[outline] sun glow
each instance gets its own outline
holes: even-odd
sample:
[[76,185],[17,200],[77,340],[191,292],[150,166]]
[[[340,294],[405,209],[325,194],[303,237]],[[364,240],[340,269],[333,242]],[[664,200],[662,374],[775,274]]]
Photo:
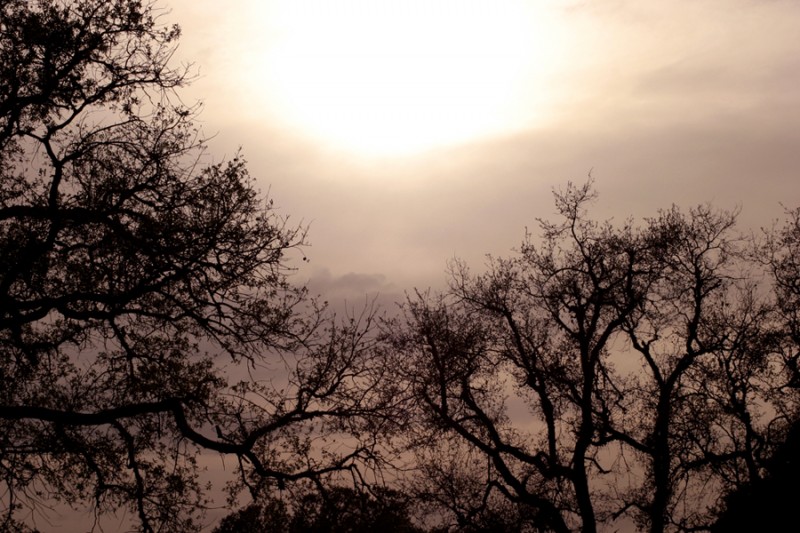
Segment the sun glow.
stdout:
[[366,0],[360,1],[296,0],[283,2],[267,2],[251,14],[250,26],[263,28],[246,54],[251,57],[243,66],[249,91],[273,118],[323,143],[364,155],[388,155],[405,154],[533,126],[544,115],[536,100],[541,100],[547,76],[558,60],[559,44],[552,13],[541,7],[542,2],[508,1]]

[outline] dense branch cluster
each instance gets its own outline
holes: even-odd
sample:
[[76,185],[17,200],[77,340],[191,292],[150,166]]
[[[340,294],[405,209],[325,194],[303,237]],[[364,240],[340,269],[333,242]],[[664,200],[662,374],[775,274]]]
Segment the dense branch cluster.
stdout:
[[[179,29],[160,26],[157,8],[136,0],[39,1],[7,0],[0,5],[0,384],[0,530],[18,526],[17,515],[34,522],[53,498],[72,504],[88,500],[97,515],[130,505],[144,530],[184,530],[203,509],[204,491],[198,480],[197,453],[202,448],[238,457],[242,485],[251,488],[353,468],[362,459],[371,462],[374,442],[364,429],[377,395],[364,390],[376,376],[363,336],[373,320],[367,315],[341,324],[328,319],[287,279],[286,252],[303,244],[304,229],[290,226],[255,189],[242,158],[210,164],[189,109],[181,105],[174,91],[186,81],[186,70],[169,67]],[[330,432],[346,437],[348,443],[321,455],[311,453]]]
[[[491,492],[527,510],[529,526],[550,531],[592,531],[625,515],[650,532],[708,530],[723,505],[722,496],[763,478],[766,462],[798,416],[797,359],[797,218],[759,242],[735,233],[735,214],[701,206],[685,213],[674,207],[638,226],[599,224],[587,218],[586,208],[593,198],[591,183],[555,194],[563,223],[541,222],[541,239],[526,238],[516,258],[491,260],[487,273],[473,276],[461,262],[453,263],[449,290],[439,296],[420,292],[405,305],[405,316],[388,336],[396,357],[405,361],[403,378],[414,392],[413,406],[419,435],[410,443],[427,465],[442,459],[425,444],[433,439],[452,441],[451,448],[481,453],[488,462],[462,470],[461,476],[483,479],[484,496],[468,498],[472,508],[446,505],[459,528],[472,527],[483,514],[492,512]],[[426,489],[441,493],[453,471],[434,472]]]

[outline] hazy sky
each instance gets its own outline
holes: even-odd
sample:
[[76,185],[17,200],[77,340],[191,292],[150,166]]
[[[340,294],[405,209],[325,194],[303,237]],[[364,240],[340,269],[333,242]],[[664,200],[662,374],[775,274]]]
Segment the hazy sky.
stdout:
[[447,260],[458,255],[480,269],[484,253],[509,254],[538,217],[553,217],[551,190],[571,180],[582,182],[591,170],[601,197],[594,210],[596,217],[648,216],[675,203],[685,207],[706,201],[727,209],[741,205],[743,226],[763,226],[782,213],[780,204],[800,205],[800,38],[800,2],[775,0],[523,1],[229,0],[222,11],[217,0],[170,0],[166,19],[183,27],[179,59],[193,61],[199,77],[183,96],[205,102],[201,123],[206,134],[217,134],[210,144],[214,157],[230,156],[240,145],[254,175],[287,216],[310,224],[310,266],[300,273],[319,291],[350,298],[370,290],[393,296],[412,286],[442,285]]

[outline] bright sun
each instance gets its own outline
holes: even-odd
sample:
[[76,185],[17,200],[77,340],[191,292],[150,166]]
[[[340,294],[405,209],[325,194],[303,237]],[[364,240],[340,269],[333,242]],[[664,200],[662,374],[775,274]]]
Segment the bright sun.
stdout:
[[272,118],[322,143],[364,155],[401,155],[529,127],[543,116],[535,101],[542,97],[544,79],[558,60],[558,37],[551,13],[540,7],[543,3],[519,0],[470,1],[414,0],[299,0],[282,2],[265,2],[248,14],[250,27],[260,26],[262,33],[249,46],[246,64],[248,92],[260,99]]

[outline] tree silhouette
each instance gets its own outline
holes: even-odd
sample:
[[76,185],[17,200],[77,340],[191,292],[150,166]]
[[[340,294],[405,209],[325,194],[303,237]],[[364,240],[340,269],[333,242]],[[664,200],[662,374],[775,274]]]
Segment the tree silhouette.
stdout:
[[[177,26],[163,26],[152,3],[133,0],[28,1],[10,0],[0,3],[0,384],[0,502],[4,508],[0,529],[19,527],[18,514],[35,518],[53,499],[72,506],[88,501],[97,515],[130,507],[144,531],[190,529],[205,502],[196,456],[202,448],[236,457],[241,474],[235,489],[257,490],[303,478],[316,478],[375,459],[370,417],[379,399],[368,385],[381,376],[362,340],[373,318],[368,314],[341,322],[331,319],[288,280],[287,252],[303,244],[304,229],[290,226],[256,190],[242,158],[212,164],[192,119],[193,109],[182,106],[174,91],[187,82],[187,70],[169,66],[179,33]],[[336,449],[319,453],[330,433],[341,439]]]
[[284,502],[273,497],[254,503],[224,518],[213,533],[267,532],[284,533],[369,533],[378,531],[389,533],[415,533],[423,531],[412,524],[408,511],[409,499],[397,491],[382,489],[373,494],[357,491],[349,487],[333,486],[321,491],[307,491],[293,498],[291,502],[293,509],[289,510]]
[[[423,457],[432,453],[431,443],[455,439],[485,458],[486,471],[472,501],[495,494],[526,508],[527,525],[537,530],[590,532],[625,515],[651,531],[707,529],[724,494],[762,476],[764,463],[797,403],[796,391],[791,388],[797,343],[791,340],[791,306],[781,305],[756,283],[771,276],[750,253],[752,243],[734,232],[736,215],[701,206],[684,213],[674,207],[636,227],[631,221],[619,227],[590,220],[585,209],[594,197],[590,182],[556,194],[556,205],[564,220],[557,223],[542,221],[539,242],[528,236],[515,258],[490,260],[486,274],[473,275],[461,261],[452,265],[449,290],[444,293],[417,292],[405,305],[405,318],[392,323],[386,334],[388,352],[412,396],[409,405],[418,424],[408,447]],[[771,272],[778,273],[776,287],[789,286],[795,255],[786,250],[791,241],[788,230],[773,240]],[[444,503],[453,485],[429,482]],[[458,514],[458,500],[452,498],[443,506]],[[428,464],[437,463],[436,453],[420,467],[430,477]],[[448,477],[435,472],[439,479],[456,479],[458,467]]]
[[443,532],[453,531],[477,533],[482,532],[510,533],[535,530],[535,526],[546,529],[531,507],[509,500],[502,491],[502,485],[495,479],[496,475],[486,457],[479,451],[464,444],[457,438],[448,438],[437,434],[438,440],[416,447],[418,470],[405,486],[407,493],[414,497],[417,513],[432,532]]
[[[710,530],[717,533],[753,530],[788,531],[797,522],[795,505],[800,494],[800,425],[796,403],[787,415],[792,422],[776,447],[765,463],[764,474],[754,477],[725,497],[720,516]],[[798,370],[798,359],[800,355],[800,335],[798,305],[800,301],[800,209],[787,211],[788,218],[783,226],[767,233],[766,243],[758,250],[758,257],[766,263],[774,281],[778,313],[784,340],[779,351],[783,365],[788,369],[790,379],[782,386],[796,390],[800,385],[800,374]]]
[[742,486],[725,497],[725,507],[719,518],[710,529],[714,533],[723,533],[743,531],[792,531],[797,521],[797,511],[794,507],[800,494],[800,483],[798,479],[800,475],[800,424],[795,423],[790,429],[784,441],[766,463],[766,475]]

